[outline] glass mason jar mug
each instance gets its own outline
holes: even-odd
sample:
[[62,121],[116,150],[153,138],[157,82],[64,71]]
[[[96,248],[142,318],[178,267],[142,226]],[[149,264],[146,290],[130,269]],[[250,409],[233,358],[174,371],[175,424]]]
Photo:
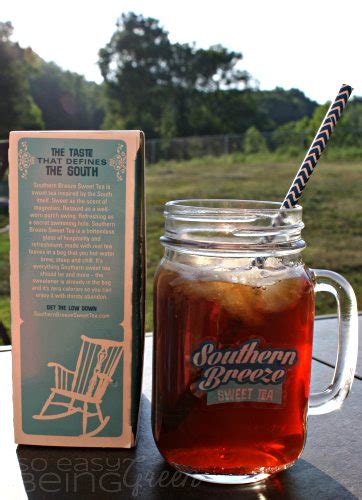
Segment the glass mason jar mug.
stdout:
[[[357,355],[357,309],[354,293],[347,281],[335,272],[309,269],[302,263],[301,250],[306,246],[300,235],[303,227],[301,207],[279,210],[279,203],[230,200],[185,200],[168,202],[165,209],[165,235],[160,239],[166,251],[156,273],[154,285],[154,329],[153,432],[157,447],[167,462],[177,469],[198,479],[219,483],[246,483],[259,481],[292,465],[302,452],[306,437],[307,414],[327,413],[341,406],[352,385]],[[309,395],[310,389],[315,292],[330,292],[336,297],[339,319],[339,345],[333,382],[324,392]]]

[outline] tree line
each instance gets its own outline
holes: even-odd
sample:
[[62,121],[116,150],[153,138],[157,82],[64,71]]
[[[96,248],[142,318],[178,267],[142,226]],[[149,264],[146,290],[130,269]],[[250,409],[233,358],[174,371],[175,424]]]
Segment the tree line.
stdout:
[[[86,81],[82,75],[62,69],[52,62],[46,62],[30,48],[23,48],[11,40],[13,26],[8,22],[0,23],[0,138],[6,138],[10,130],[23,129],[143,129],[148,138],[169,139],[175,137],[246,133],[250,144],[259,143],[261,148],[268,148],[267,142],[263,142],[263,133],[272,134],[273,144],[279,147],[292,143],[301,131],[314,134],[327,105],[319,105],[307,97],[298,89],[285,90],[280,88],[268,91],[259,90],[248,72],[241,68],[242,55],[217,44],[204,50],[193,44],[172,43],[167,32],[156,19],[129,13],[121,15],[109,43],[99,51],[99,67],[104,80],[102,84]],[[343,124],[338,131],[339,141],[356,145],[350,131],[362,128],[362,101],[354,98],[343,118]]]

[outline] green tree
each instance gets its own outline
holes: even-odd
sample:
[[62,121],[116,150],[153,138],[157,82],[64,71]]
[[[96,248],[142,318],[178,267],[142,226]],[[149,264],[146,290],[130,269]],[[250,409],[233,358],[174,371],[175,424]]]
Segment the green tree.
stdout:
[[[305,116],[298,120],[287,123],[277,128],[272,135],[272,139],[274,147],[283,149],[291,147],[302,149],[306,149],[312,142],[330,106],[330,102],[325,103],[316,107],[311,117]],[[362,147],[362,100],[359,98],[355,98],[349,103],[333,133],[331,140],[331,144],[340,147]]]
[[27,58],[28,52],[20,48],[18,44],[12,42],[10,39],[13,29],[10,22],[4,23],[0,22],[0,99],[0,138],[6,138],[11,130],[28,129],[40,129],[44,127],[41,112],[39,108],[34,101],[30,93],[27,70],[28,66]]
[[243,141],[243,150],[246,154],[250,154],[265,153],[268,151],[268,147],[266,141],[264,137],[261,133],[256,127],[252,126],[246,132]]
[[292,148],[294,150],[305,149],[312,139],[311,140],[312,133],[310,127],[310,120],[307,116],[300,119],[300,120],[284,124],[276,128],[272,133],[272,140],[273,148],[281,149],[283,150]]
[[238,69],[237,65],[242,57],[240,53],[230,51],[219,45],[204,49],[197,49],[195,45],[171,43],[167,32],[160,25],[158,20],[129,13],[122,15],[117,24],[117,28],[110,41],[99,53],[99,65],[105,81],[105,88],[108,102],[105,122],[106,126],[121,123],[127,128],[142,128],[149,137],[157,136],[188,135],[194,132],[190,127],[189,114],[197,100],[199,105],[202,100],[201,94],[216,92],[220,89],[236,88],[248,82],[249,76],[246,72]]
[[195,91],[192,99],[190,99],[185,120],[185,126],[189,134],[194,135],[238,134],[245,132],[252,124],[260,130],[269,130],[270,126],[270,120],[268,116],[259,109],[255,101],[253,94],[235,89],[228,90],[219,90],[211,92],[201,92]]
[[86,81],[84,77],[76,73],[65,71],[55,64],[43,61],[40,57],[36,56],[37,59],[34,65],[34,70],[30,76],[30,91],[36,103],[42,111],[43,118],[48,129],[71,129],[75,130],[90,129],[99,129],[104,117],[102,89],[96,83]]
[[362,147],[362,98],[354,98],[348,105],[341,119],[335,134],[335,140],[337,144],[350,147]]
[[259,91],[261,90],[252,90],[248,91],[253,95],[254,100],[260,111],[269,117],[271,129],[289,122],[296,121],[304,117],[311,117],[314,111],[317,107],[317,103],[306,97],[302,91],[295,89],[285,90],[279,87],[278,87],[273,90]]

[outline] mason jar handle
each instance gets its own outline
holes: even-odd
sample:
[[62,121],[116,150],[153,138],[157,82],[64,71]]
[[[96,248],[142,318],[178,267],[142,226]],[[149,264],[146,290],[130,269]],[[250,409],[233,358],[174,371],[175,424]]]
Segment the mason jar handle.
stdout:
[[331,384],[324,391],[316,393],[311,393],[309,401],[309,414],[314,415],[328,413],[341,407],[351,388],[356,367],[358,348],[358,317],[356,297],[352,288],[346,279],[337,273],[326,270],[312,270],[316,278],[315,293],[322,292],[331,293],[335,298],[337,303],[338,319],[338,347],[336,363],[333,378]]

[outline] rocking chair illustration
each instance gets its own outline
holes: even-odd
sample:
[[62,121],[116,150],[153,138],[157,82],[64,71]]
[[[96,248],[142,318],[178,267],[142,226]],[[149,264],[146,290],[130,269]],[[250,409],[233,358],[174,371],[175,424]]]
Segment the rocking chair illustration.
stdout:
[[[33,416],[34,419],[43,420],[54,420],[70,416],[78,412],[82,414],[82,436],[95,436],[108,424],[110,417],[103,417],[101,406],[103,397],[109,385],[112,381],[112,377],[123,354],[123,342],[100,339],[95,339],[82,335],[81,337],[82,343],[74,372],[57,363],[49,362],[48,366],[54,368],[55,380],[54,387],[49,388],[51,392],[40,413]],[[87,432],[88,418],[98,416],[99,424],[94,430]],[[65,411],[55,414],[46,414],[49,406],[65,406]],[[90,405],[95,407],[95,412],[88,411]],[[63,397],[63,401],[55,401],[56,396]]]

